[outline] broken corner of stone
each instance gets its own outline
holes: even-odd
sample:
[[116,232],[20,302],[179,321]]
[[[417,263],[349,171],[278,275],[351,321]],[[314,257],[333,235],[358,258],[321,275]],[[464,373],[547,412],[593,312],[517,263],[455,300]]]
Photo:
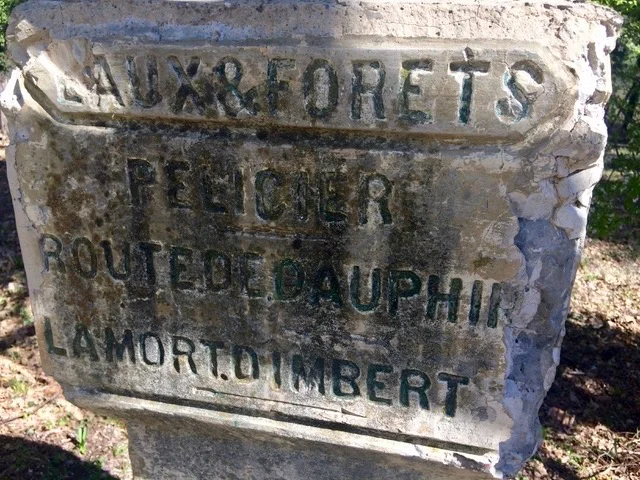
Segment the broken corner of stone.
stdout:
[[479,479],[513,477],[541,443],[538,410],[554,378],[593,188],[601,176],[606,136],[604,105],[611,93],[609,58],[622,22],[613,11],[587,3],[558,0],[528,1],[207,1],[160,2],[135,0],[29,1],[15,9],[8,32],[8,50],[17,67],[0,101],[10,122],[9,175],[44,369],[64,385],[66,397],[80,406],[126,420],[136,478],[313,478]]

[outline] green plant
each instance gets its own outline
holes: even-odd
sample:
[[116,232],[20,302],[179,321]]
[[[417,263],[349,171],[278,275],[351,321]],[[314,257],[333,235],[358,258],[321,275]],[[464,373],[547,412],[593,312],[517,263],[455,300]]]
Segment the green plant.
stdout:
[[585,460],[586,459],[582,456],[570,450],[567,450],[568,459],[569,463],[570,464],[577,468],[581,467]]
[[127,451],[127,444],[123,442],[117,444],[117,445],[113,447],[113,454],[115,457],[119,457],[125,455]]
[[588,282],[598,280],[600,279],[600,276],[596,274],[588,273],[584,273],[583,275],[583,279]]
[[22,255],[15,255],[12,260],[14,260],[13,261],[15,268],[20,269],[24,269],[24,261]]
[[0,71],[6,71],[8,67],[8,61],[6,55],[6,31],[11,13],[16,6],[25,0],[0,0]]
[[640,3],[636,0],[596,0],[600,3],[615,9],[625,17],[625,24],[617,48],[611,55],[612,67],[613,94],[607,107],[606,117],[609,133],[609,145],[605,161],[607,170],[603,181],[594,191],[592,216],[590,220],[589,235],[596,238],[636,243],[640,235]]
[[10,388],[17,394],[20,395],[25,395],[28,391],[28,387],[27,383],[23,380],[17,379],[12,379],[9,383]]
[[57,425],[60,427],[66,427],[70,425],[71,418],[72,417],[68,414],[63,417],[60,417],[57,421]]
[[20,316],[22,320],[23,326],[28,326],[33,325],[34,322],[32,314],[30,308],[26,306],[23,306],[20,310]]
[[79,426],[76,432],[76,446],[78,450],[81,455],[85,455],[87,451],[88,426],[86,422],[82,422]]

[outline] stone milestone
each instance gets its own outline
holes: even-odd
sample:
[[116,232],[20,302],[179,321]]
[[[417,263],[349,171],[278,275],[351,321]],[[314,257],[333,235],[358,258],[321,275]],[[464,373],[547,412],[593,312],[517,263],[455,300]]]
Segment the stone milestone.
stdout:
[[8,31],[9,54],[17,66],[1,101],[10,122],[9,173],[44,368],[64,385],[66,397],[82,406],[126,420],[135,478],[318,478],[477,479],[513,476],[541,442],[537,411],[554,378],[573,279],[583,241],[592,188],[601,176],[606,135],[603,107],[610,93],[609,56],[621,23],[612,11],[586,3],[565,1],[292,1],[31,0],[17,8]]

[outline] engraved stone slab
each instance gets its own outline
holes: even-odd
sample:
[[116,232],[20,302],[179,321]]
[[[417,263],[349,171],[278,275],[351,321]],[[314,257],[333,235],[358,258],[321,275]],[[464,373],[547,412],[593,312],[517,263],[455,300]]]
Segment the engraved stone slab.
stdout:
[[[569,2],[294,2],[31,1],[17,9],[8,35],[12,57],[19,65],[1,101],[11,121],[10,176],[45,369],[66,386],[66,394],[79,404],[129,419],[135,472],[140,478],[199,477],[214,463],[228,476],[275,478],[252,470],[253,460],[228,454],[273,449],[274,466],[285,478],[320,477],[358,476],[361,467],[383,478],[485,478],[513,474],[534,451],[540,438],[536,412],[555,375],[563,326],[584,231],[591,189],[600,177],[606,133],[602,107],[609,94],[608,56],[615,43],[619,20],[607,9]],[[215,459],[178,459],[164,452],[190,444],[204,446]],[[186,424],[193,435],[180,436]]]

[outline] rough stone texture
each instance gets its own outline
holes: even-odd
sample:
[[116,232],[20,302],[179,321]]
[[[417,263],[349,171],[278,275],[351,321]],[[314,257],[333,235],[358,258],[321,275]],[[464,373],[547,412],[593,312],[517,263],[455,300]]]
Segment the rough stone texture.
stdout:
[[335,478],[361,478],[368,465],[373,478],[498,478],[515,473],[541,442],[537,411],[554,378],[573,279],[584,235],[592,188],[601,175],[606,134],[603,105],[610,93],[609,59],[621,21],[609,10],[580,2],[460,1],[275,1],[271,2],[31,1],[16,9],[8,34],[10,54],[19,66],[1,99],[11,123],[10,178],[44,365],[77,404],[128,419],[135,473],[140,478],[199,478],[211,471],[219,478]]
[[127,421],[130,441],[130,455],[137,478],[151,479],[170,478],[253,478],[286,479],[309,478],[334,479],[348,478],[454,480],[467,480],[487,478],[486,471],[474,461],[481,461],[483,457],[457,453],[432,447],[321,428],[311,425],[285,424],[272,420],[218,412],[211,414],[208,410],[142,400],[133,401],[122,397],[68,388],[66,396],[79,405],[106,413],[115,411]]

